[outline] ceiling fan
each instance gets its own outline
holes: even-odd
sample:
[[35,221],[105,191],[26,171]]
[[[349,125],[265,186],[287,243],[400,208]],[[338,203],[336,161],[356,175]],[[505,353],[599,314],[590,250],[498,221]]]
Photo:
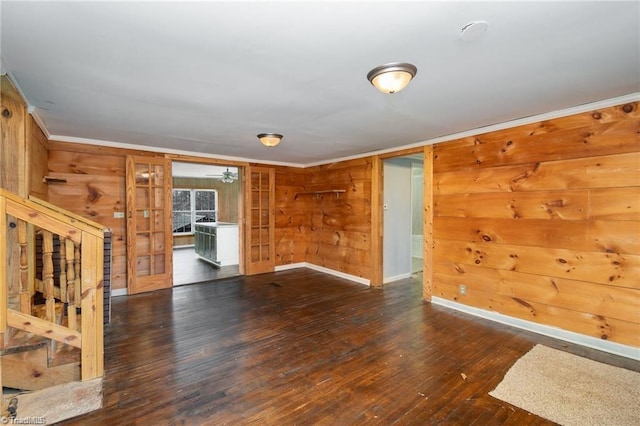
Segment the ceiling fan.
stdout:
[[222,174],[208,174],[204,176],[217,177],[221,182],[226,183],[231,183],[237,180],[238,178],[238,173],[234,173],[230,171],[228,167],[227,167],[226,171],[223,171]]

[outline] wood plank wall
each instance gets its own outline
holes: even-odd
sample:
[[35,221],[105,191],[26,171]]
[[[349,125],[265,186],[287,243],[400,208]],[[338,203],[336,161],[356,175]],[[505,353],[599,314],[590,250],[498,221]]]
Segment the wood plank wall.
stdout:
[[[369,157],[312,167],[306,169],[280,168],[276,169],[276,259],[277,265],[306,261],[313,264],[367,279],[371,277],[371,190],[372,158]],[[325,193],[316,196],[312,191],[325,191],[334,189],[346,191],[338,195]]]
[[0,79],[1,88],[0,97],[0,187],[23,197],[28,197],[27,176],[25,155],[26,149],[26,104],[7,76],[3,75]]
[[[433,295],[483,309],[628,345],[640,346],[640,114],[637,102],[475,136],[436,145],[433,153],[434,251]],[[466,285],[467,295],[460,294],[459,284]]]
[[296,193],[306,191],[307,173],[306,169],[290,167],[275,167],[275,249],[277,266],[305,262],[307,250],[309,245],[309,230],[311,226],[311,218],[308,214],[307,206],[309,199],[300,197],[299,201],[294,197]]
[[28,180],[29,194],[43,200],[48,201],[48,185],[42,180],[48,174],[48,142],[47,138],[32,116],[28,115],[27,119],[26,138],[26,151]]
[[125,212],[126,203],[125,184],[125,159],[126,153],[121,150],[77,144],[49,141],[49,176],[66,180],[66,183],[52,183],[48,185],[49,201],[60,207],[104,225],[112,231],[112,242],[111,253],[112,257],[111,274],[112,290],[126,288],[126,218],[114,218],[114,213]]

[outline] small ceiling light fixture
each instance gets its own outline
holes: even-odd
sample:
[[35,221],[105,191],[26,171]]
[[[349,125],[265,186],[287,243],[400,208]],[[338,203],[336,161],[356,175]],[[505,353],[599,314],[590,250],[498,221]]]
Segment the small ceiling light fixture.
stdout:
[[222,177],[220,179],[221,182],[226,183],[232,183],[238,178],[233,173],[229,171],[229,168],[228,168],[222,173]]
[[274,133],[262,133],[257,135],[261,143],[267,147],[273,147],[279,144],[281,140],[283,137],[283,135]]
[[392,94],[396,93],[404,89],[415,76],[417,72],[417,68],[413,64],[396,62],[379,66],[373,69],[367,74],[367,78],[373,86],[383,93]]

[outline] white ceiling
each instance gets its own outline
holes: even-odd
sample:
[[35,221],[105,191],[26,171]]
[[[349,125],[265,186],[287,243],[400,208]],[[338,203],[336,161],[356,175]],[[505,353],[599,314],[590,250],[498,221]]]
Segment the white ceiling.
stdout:
[[[1,50],[3,70],[10,73],[55,139],[108,141],[227,157],[307,165],[358,154],[412,144],[481,127],[640,92],[640,2],[244,2],[19,2],[1,1]],[[392,96],[379,93],[366,80],[367,71],[381,64],[396,61],[411,62],[419,68],[416,77],[405,90]],[[469,42],[460,40],[460,28],[475,20],[486,20],[490,26],[482,39]],[[285,135],[280,145],[274,148],[261,147],[255,134],[274,131]]]

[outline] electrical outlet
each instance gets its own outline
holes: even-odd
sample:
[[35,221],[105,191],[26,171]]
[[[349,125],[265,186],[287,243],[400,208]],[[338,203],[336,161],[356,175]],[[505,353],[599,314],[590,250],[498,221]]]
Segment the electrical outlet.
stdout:
[[459,287],[459,291],[460,295],[466,295],[467,291],[467,286],[463,284],[460,284]]
[[113,215],[114,218],[119,218],[117,219],[124,218],[125,218],[125,213],[123,212],[114,212]]

